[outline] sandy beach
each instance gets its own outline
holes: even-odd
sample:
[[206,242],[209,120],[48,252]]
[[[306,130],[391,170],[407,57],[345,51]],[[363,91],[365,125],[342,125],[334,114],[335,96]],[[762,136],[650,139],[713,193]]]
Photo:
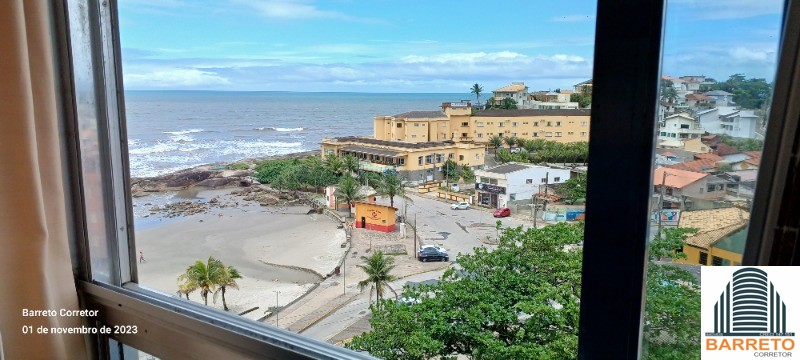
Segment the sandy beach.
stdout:
[[[140,285],[172,295],[176,293],[178,276],[197,260],[206,260],[210,255],[237,268],[244,277],[238,281],[240,289],[226,291],[226,299],[231,312],[239,313],[254,307],[260,308],[248,314],[248,318],[257,319],[267,315],[269,308],[276,305],[276,291],[280,291],[278,304],[282,306],[303,295],[330,274],[343,256],[344,250],[340,246],[345,240],[344,230],[337,228],[337,223],[325,216],[315,213],[307,214],[311,207],[301,205],[293,206],[261,206],[232,195],[233,189],[209,190],[180,194],[184,199],[168,193],[161,193],[136,199],[135,204],[141,214],[143,208],[165,203],[183,200],[187,197],[192,201],[209,205],[206,212],[166,219],[162,214],[150,214],[136,217],[136,248],[143,252],[146,262],[138,264]],[[189,296],[192,301],[203,302],[197,290]],[[221,298],[214,305],[209,298],[209,306],[222,309]],[[216,197],[215,204],[209,204]],[[231,207],[218,206],[227,204]]]

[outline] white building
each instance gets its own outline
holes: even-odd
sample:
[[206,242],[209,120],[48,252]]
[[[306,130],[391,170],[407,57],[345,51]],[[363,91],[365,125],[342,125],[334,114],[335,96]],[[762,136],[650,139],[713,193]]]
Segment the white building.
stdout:
[[699,123],[692,117],[685,113],[681,113],[666,117],[660,125],[659,130],[659,140],[678,139],[686,139],[699,138],[704,132]]
[[729,106],[734,104],[733,99],[733,94],[720,90],[715,90],[704,93],[706,94],[703,94],[711,98],[713,103],[717,106]]
[[738,110],[734,112],[726,115],[721,115],[719,118],[721,128],[719,134],[726,134],[733,137],[755,139],[757,138],[756,129],[760,118],[755,114],[753,110]]
[[544,191],[543,185],[563,183],[570,178],[570,169],[556,169],[537,165],[517,163],[512,162],[497,166],[491,169],[475,171],[476,179],[475,187],[479,204],[495,208],[508,207],[510,202],[521,200],[529,200],[540,191]]
[[528,92],[528,87],[522,82],[512,82],[512,84],[495,90],[492,92],[494,101],[498,103],[505,98],[511,98],[516,102],[519,109],[525,109],[530,108],[530,102]]

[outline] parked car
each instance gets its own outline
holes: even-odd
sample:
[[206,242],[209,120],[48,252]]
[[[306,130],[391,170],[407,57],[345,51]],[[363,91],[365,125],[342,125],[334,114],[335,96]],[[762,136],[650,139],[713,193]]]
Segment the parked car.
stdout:
[[510,216],[510,209],[508,208],[501,208],[494,211],[493,214],[494,217],[506,217]]
[[433,246],[427,246],[429,247],[424,247],[419,250],[418,255],[418,260],[422,262],[433,261],[445,261],[445,262],[449,261],[449,256],[443,249]]
[[451,205],[451,209],[454,210],[464,210],[469,209],[470,206],[469,203],[465,202],[458,202],[460,203],[453,204]]
[[516,154],[521,152],[521,148],[511,148],[509,153]]

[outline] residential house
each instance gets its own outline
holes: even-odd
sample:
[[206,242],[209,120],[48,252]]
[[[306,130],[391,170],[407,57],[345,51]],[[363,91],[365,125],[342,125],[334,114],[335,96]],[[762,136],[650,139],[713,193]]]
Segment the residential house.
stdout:
[[758,169],[759,165],[760,165],[761,153],[760,151],[752,151],[750,152],[742,153],[730,154],[723,156],[722,155],[723,159],[720,163],[729,164],[732,170],[753,170]]
[[733,137],[754,139],[763,137],[756,132],[760,118],[753,110],[738,110],[728,114],[719,116],[720,126],[721,128],[718,134],[726,134]]
[[711,98],[705,95],[697,93],[690,93],[685,96],[686,102],[688,106],[692,107],[709,106],[711,103]]
[[570,100],[571,92],[559,92],[561,93],[541,91],[530,94],[530,109],[550,109],[554,110],[563,109],[579,109],[580,107],[579,102],[573,102]]
[[661,167],[655,170],[653,178],[654,194],[660,194],[663,186],[664,192],[663,208],[686,209],[691,208],[692,204],[692,199],[709,200],[715,200],[726,195],[725,188],[727,181],[716,176],[707,173],[667,167]]
[[677,263],[706,265],[713,266],[741,265],[744,248],[749,212],[737,207],[690,211],[683,211],[680,217],[678,227],[698,229],[697,233],[687,238],[681,250],[686,255],[686,259],[676,259]]
[[681,113],[666,117],[659,128],[659,139],[688,139],[699,138],[704,132],[697,121],[692,117],[685,113]]
[[701,159],[681,163],[677,163],[666,167],[673,169],[677,169],[702,173],[711,173],[717,171],[717,161],[712,159]]
[[512,84],[508,85],[492,91],[494,102],[498,103],[503,100],[501,99],[510,98],[516,102],[519,109],[524,109],[529,108],[530,102],[528,92],[528,87],[522,82],[512,82]]
[[698,137],[699,138],[694,138],[682,140],[683,144],[683,149],[691,152],[696,154],[707,153],[711,151],[711,147],[706,144],[702,142],[702,139]]
[[592,79],[590,79],[583,82],[577,84],[573,86],[573,89],[575,93],[592,96],[592,93],[593,89],[592,85],[593,83]]
[[563,183],[570,178],[571,171],[567,169],[559,169],[536,165],[511,162],[488,169],[475,171],[476,181],[475,186],[478,204],[493,208],[503,208],[516,201],[531,201],[532,197],[542,191],[546,185],[559,184]]
[[703,94],[711,98],[711,102],[716,106],[728,106],[734,104],[733,99],[733,94],[722,90],[715,90],[704,93],[706,94]]

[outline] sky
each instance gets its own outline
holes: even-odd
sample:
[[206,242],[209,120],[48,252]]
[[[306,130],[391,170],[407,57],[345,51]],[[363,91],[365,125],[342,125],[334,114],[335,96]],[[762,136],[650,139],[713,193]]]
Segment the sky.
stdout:
[[[485,93],[519,80],[529,86],[529,91],[567,89],[592,77],[596,2],[587,0],[482,2],[439,0],[435,1],[405,0],[118,0],[125,89],[142,90],[165,89],[186,90],[358,92],[419,93],[468,93],[473,83],[481,84]],[[721,81],[736,73],[773,82],[782,14],[782,0],[669,0],[662,72],[671,76],[705,75]]]

